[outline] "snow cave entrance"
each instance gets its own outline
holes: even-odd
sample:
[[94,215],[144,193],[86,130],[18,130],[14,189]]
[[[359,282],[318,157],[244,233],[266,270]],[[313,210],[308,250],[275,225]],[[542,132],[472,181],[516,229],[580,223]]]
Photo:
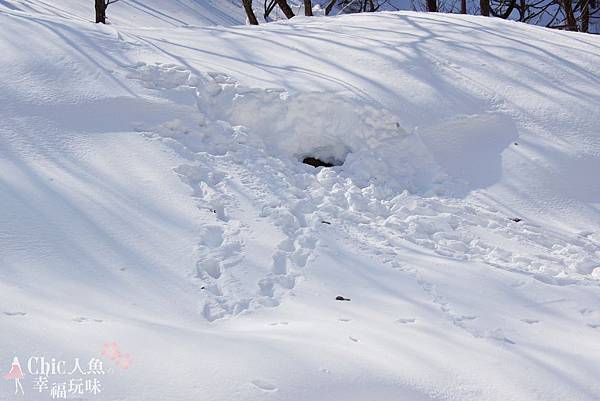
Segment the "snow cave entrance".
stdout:
[[343,164],[343,162],[342,161],[332,160],[331,162],[325,161],[315,157],[311,156],[307,156],[302,159],[302,163],[315,167],[328,167],[339,166]]
[[[298,159],[303,163],[316,168],[321,167],[329,168],[336,166],[340,166],[344,164],[346,157],[349,152],[345,146],[340,147],[321,147],[308,152],[302,153]],[[343,147],[343,151],[339,150]]]

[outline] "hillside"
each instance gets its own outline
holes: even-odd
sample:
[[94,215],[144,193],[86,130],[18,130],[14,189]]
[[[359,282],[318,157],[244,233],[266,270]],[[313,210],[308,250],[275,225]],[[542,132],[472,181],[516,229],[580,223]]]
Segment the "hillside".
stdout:
[[[0,11],[0,46],[6,61],[0,71],[0,326],[0,366],[7,370],[14,355],[24,364],[30,356],[63,359],[102,357],[108,370],[101,394],[78,397],[91,400],[503,400],[597,400],[600,320],[600,148],[600,38],[482,17],[407,12],[301,18],[253,27],[196,25],[232,25],[221,1],[213,13],[170,14],[168,7],[145,14],[115,14],[114,25],[92,25],[83,10],[50,16],[38,0]],[[35,375],[25,371],[23,400],[51,398],[33,389]],[[0,400],[15,400],[13,381],[0,383]],[[316,169],[301,162],[309,155],[337,165]],[[114,341],[129,364],[104,352]],[[218,2],[202,2],[209,10]]]

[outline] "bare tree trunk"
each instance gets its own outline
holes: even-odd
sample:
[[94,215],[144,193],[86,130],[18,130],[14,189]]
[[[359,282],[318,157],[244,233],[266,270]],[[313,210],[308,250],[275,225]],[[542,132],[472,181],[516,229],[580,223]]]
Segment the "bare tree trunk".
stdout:
[[567,30],[573,31],[577,31],[577,25],[573,10],[572,4],[572,0],[562,0],[561,5],[565,14],[566,20],[566,26]]
[[112,4],[119,1],[120,0],[95,0],[95,5],[96,23],[101,23],[105,24],[106,22],[106,10],[110,4]]
[[467,1],[465,0],[461,0],[461,4],[460,13],[463,14],[467,14]]
[[426,3],[427,11],[430,12],[437,12],[437,0],[427,0]]
[[523,22],[525,19],[526,11],[527,9],[526,0],[520,0],[519,15],[519,21]]
[[331,0],[328,4],[325,9],[325,15],[329,15],[333,8],[333,7],[337,1],[338,0]]
[[480,0],[480,12],[482,16],[489,16],[490,14],[490,4],[489,0]]
[[581,8],[581,32],[586,32],[586,34],[589,30],[590,12],[590,7],[589,0],[581,0],[582,3]]
[[292,10],[287,3],[287,1],[285,0],[276,0],[278,5],[288,19],[290,19],[294,17],[295,16]]
[[105,24],[106,22],[106,9],[107,5],[104,0],[95,0],[95,9],[96,23],[101,23]]
[[305,16],[313,16],[312,7],[312,1],[310,0],[304,0]]
[[252,5],[252,0],[243,0],[243,4],[248,20],[251,25],[259,25],[258,21],[253,10]]

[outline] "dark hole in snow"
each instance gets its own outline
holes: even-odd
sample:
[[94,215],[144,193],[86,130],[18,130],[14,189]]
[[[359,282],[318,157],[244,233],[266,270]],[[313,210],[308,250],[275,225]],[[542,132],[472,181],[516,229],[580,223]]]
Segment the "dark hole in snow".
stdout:
[[518,223],[522,221],[522,219],[520,218],[511,218],[512,221]]
[[352,300],[348,298],[344,298],[343,296],[337,296],[335,299],[338,301],[350,301]]
[[343,163],[341,162],[335,161],[329,162],[310,156],[303,158],[302,163],[310,165],[316,168],[317,167],[331,167],[335,166],[340,165]]

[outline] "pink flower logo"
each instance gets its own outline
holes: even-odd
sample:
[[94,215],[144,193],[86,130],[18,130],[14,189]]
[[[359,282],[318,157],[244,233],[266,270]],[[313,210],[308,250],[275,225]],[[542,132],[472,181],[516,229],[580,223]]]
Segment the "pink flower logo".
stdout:
[[120,348],[117,342],[113,341],[114,342],[105,342],[102,349],[101,354],[102,356],[110,359],[114,362],[115,366],[119,367],[126,370],[130,367],[133,361],[132,356],[128,353],[123,353]]

